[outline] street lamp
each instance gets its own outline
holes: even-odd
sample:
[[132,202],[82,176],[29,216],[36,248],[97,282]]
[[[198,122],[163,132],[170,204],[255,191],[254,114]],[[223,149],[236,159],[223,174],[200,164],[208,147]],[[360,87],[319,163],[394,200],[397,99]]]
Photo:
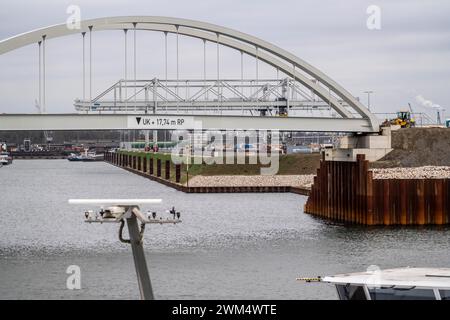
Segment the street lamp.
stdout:
[[366,93],[368,97],[368,105],[367,103],[368,107],[369,112],[370,110],[370,94],[374,92],[372,91],[366,91],[363,93]]

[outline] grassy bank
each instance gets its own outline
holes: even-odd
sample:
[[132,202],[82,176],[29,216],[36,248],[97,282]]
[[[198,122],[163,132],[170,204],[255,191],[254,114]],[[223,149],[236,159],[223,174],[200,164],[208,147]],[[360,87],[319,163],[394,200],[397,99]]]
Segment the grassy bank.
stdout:
[[[233,164],[219,164],[189,164],[189,178],[198,175],[209,176],[232,175],[260,175],[260,171],[262,167],[268,167],[271,165],[263,165],[259,162],[255,164],[250,164],[250,158],[246,157],[246,164],[237,164],[236,158]],[[320,154],[292,154],[290,155],[283,155],[279,157],[279,166],[278,175],[288,175],[315,174],[319,164]],[[165,164],[166,160],[171,161],[170,179],[175,182],[175,165],[172,163],[170,154],[134,151],[121,151],[121,153],[149,158],[152,157],[154,162],[154,172],[156,175],[156,162],[158,158],[162,161],[161,172],[161,176],[165,177]],[[181,183],[187,182],[187,166],[183,163],[181,167]]]

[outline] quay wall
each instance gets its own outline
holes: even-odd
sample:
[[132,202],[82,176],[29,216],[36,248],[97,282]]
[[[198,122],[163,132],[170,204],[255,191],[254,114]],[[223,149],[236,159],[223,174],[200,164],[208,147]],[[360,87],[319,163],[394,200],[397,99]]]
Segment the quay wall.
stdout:
[[450,179],[374,179],[372,171],[370,171],[368,162],[363,155],[358,155],[356,162],[326,161],[322,159],[310,193],[304,208],[304,212],[323,218],[334,221],[351,224],[366,225],[437,225],[450,224]]
[[283,193],[290,192],[302,195],[309,195],[309,189],[289,186],[200,186],[191,187],[180,183],[181,179],[181,164],[176,165],[169,161],[164,162],[159,159],[153,158],[151,153],[145,156],[139,155],[131,155],[122,153],[109,152],[105,154],[105,161],[111,164],[141,176],[160,183],[186,193]]

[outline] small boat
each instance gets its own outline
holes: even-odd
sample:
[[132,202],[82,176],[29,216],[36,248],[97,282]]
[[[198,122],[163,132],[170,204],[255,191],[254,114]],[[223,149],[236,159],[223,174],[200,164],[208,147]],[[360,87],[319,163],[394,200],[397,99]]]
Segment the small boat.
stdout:
[[314,278],[300,278],[296,279],[308,282],[323,282],[334,284],[336,288],[339,300],[450,300],[450,268],[417,268],[407,267],[381,270],[376,268],[371,271],[343,274]]
[[67,158],[67,160],[72,161],[83,161],[83,156],[79,154],[77,154],[71,153]]
[[104,160],[104,156],[103,154],[99,154],[99,155],[94,152],[86,152],[83,154],[78,154],[72,153],[66,158],[70,161],[81,161],[85,162],[96,161],[100,161]]
[[102,161],[104,156],[103,154],[97,154],[94,152],[89,152],[84,156],[83,157],[83,161]]
[[12,164],[13,159],[12,158],[8,152],[0,152],[0,163],[1,165],[5,165]]

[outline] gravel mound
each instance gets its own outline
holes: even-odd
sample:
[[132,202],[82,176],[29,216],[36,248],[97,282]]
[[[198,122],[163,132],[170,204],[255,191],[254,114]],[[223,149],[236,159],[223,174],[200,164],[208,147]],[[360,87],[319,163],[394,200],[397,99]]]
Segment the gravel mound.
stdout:
[[314,175],[274,175],[270,176],[256,175],[251,176],[235,175],[209,176],[202,176],[198,175],[189,180],[189,187],[208,187],[249,186],[286,186],[310,188],[313,181]]
[[435,166],[450,166],[450,128],[408,128],[406,129],[401,129],[392,132],[392,147],[394,150],[378,161],[373,163],[370,167],[377,168],[404,167]]
[[422,166],[424,167],[404,168],[392,168],[376,169],[372,169],[374,179],[446,179],[450,178],[450,166]]

